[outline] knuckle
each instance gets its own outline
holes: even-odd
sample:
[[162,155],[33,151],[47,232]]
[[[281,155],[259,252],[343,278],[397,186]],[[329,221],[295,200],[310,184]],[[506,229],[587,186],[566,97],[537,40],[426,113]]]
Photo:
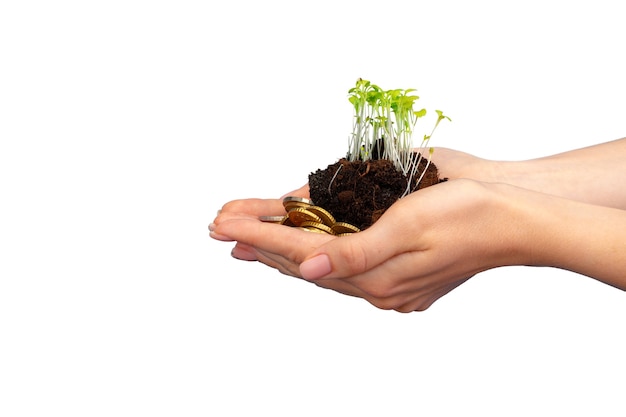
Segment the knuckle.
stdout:
[[396,310],[403,313],[414,312],[422,312],[426,310],[433,304],[434,300],[428,297],[428,298],[421,297],[401,306]]
[[384,283],[382,283],[376,280],[366,287],[368,288],[363,288],[363,291],[369,295],[374,298],[383,300],[384,299],[390,299],[394,294],[394,288]]
[[[395,308],[394,310],[400,313],[407,314],[416,311],[416,310],[410,308],[410,307],[403,306],[401,307]],[[417,311],[419,311],[418,309]]]
[[394,303],[392,302],[388,299],[375,299],[369,298],[368,300],[371,304],[380,309],[385,310],[393,310],[397,308],[398,306]]
[[[396,310],[403,307],[406,303],[397,297],[384,295],[382,296],[378,296],[371,293],[366,293],[366,299],[372,304],[378,308],[385,310]],[[385,292],[381,292],[378,294],[385,294]]]

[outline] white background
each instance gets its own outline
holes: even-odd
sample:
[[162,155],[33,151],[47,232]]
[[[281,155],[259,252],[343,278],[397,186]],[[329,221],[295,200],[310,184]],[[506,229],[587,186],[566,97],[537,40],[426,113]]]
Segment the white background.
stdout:
[[309,416],[416,415],[432,416],[573,415],[623,416],[626,367],[624,332],[625,293],[571,272],[542,268],[508,267],[480,274],[421,313],[404,314],[380,310],[359,299],[347,297],[283,275],[260,264],[236,261],[229,256],[231,245],[210,240],[206,227],[223,203],[235,198],[277,197],[303,184],[310,172],[334,162],[345,153],[352,118],[346,92],[360,76],[387,88],[417,88],[424,108],[444,110],[454,121],[441,126],[431,142],[493,159],[520,159],[541,156],[623,137],[626,133],[626,89],[623,18],[621,2],[537,1],[282,1],[203,2],[199,1],[3,2],[0,9],[0,416]]

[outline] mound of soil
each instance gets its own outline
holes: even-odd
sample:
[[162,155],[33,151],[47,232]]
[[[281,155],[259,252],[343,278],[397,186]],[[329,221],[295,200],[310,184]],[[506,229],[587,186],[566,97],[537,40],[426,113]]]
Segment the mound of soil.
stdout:
[[[343,158],[324,169],[319,169],[309,175],[310,196],[315,205],[322,207],[331,213],[335,218],[337,222],[346,222],[358,227],[363,230],[375,223],[385,211],[403,195],[407,187],[407,177],[401,172],[396,169],[392,162],[386,159],[372,159],[365,161],[351,161]],[[426,168],[426,172],[419,185],[418,190],[446,180],[440,179],[437,167],[433,163],[427,164],[427,158],[423,158],[412,182],[414,184]]]

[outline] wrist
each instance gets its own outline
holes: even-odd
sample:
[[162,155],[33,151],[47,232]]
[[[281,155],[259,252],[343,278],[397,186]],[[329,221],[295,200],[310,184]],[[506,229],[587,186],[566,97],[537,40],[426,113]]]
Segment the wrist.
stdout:
[[559,235],[558,229],[561,224],[557,213],[562,212],[562,208],[558,206],[561,199],[512,185],[502,182],[495,182],[488,185],[495,195],[495,208],[492,209],[495,214],[492,219],[497,228],[493,235],[495,245],[498,249],[495,254],[501,265],[510,265],[543,266],[553,265],[555,253],[561,246],[558,241]]

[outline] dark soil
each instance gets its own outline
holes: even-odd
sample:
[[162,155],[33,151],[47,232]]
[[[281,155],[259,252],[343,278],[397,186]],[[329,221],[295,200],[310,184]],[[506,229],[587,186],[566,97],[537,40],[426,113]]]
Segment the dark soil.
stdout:
[[[407,179],[388,159],[371,159],[367,161],[357,161],[351,162],[343,158],[324,169],[320,169],[309,175],[310,196],[314,204],[327,210],[334,216],[337,222],[346,222],[356,226],[363,230],[374,224],[387,209],[400,198],[407,188]],[[437,167],[431,162],[419,185],[418,190],[446,180],[439,178]],[[413,183],[418,179],[426,166],[427,158],[423,158]]]

